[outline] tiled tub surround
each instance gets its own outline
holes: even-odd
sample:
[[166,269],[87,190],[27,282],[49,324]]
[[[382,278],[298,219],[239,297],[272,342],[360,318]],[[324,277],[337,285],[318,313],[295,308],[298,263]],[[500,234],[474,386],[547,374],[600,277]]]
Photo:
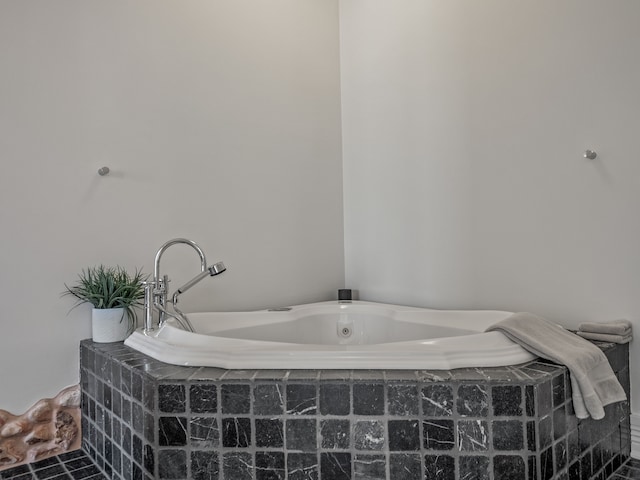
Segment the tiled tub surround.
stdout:
[[[179,367],[161,363],[120,344],[96,344],[85,340],[81,345],[81,371],[84,448],[109,477],[120,479],[192,479],[253,480],[282,479],[426,479],[433,480],[606,479],[628,458],[631,449],[628,402],[607,406],[605,420],[577,420],[572,409],[566,368],[538,361],[517,366],[445,371],[378,371],[226,370],[210,367]],[[601,344],[627,393],[629,385],[627,345]]]

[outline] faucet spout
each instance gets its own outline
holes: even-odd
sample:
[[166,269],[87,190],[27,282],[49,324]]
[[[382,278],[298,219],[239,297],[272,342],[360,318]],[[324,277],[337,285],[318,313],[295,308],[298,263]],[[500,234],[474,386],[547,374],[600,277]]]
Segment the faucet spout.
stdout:
[[202,249],[193,241],[188,239],[182,238],[176,238],[168,241],[160,247],[156,254],[155,258],[154,267],[154,278],[156,279],[160,278],[160,261],[163,254],[170,246],[177,244],[185,244],[190,246],[195,249],[198,254],[200,258],[201,264],[201,271],[204,272],[206,268],[206,258],[204,253]]

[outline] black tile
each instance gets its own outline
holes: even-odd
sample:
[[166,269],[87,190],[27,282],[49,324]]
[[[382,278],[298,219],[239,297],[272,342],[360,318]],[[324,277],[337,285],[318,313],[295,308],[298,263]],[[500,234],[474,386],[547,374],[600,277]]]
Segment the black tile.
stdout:
[[459,475],[461,480],[490,480],[489,457],[483,456],[461,456],[459,459]]
[[158,455],[158,475],[160,479],[183,479],[187,477],[187,458],[186,451],[182,450],[159,450]]
[[261,419],[257,418],[255,421],[256,447],[277,448],[282,448],[284,445],[284,428],[282,419]]
[[284,480],[286,477],[284,452],[256,452],[255,459],[256,480]]
[[[184,417],[160,417],[159,422],[158,437],[160,446],[183,446],[187,445],[187,419]],[[134,457],[136,457],[135,452],[134,453]]]
[[359,415],[380,415],[384,414],[384,386],[381,384],[353,384],[353,404],[354,414]]
[[526,415],[531,417],[535,415],[535,390],[533,385],[525,385],[525,411]]
[[559,441],[554,447],[554,461],[555,471],[557,472],[565,468],[567,464],[567,447],[565,441]]
[[420,448],[420,432],[419,430],[420,424],[419,420],[415,419],[413,420],[389,420],[388,423],[389,450],[394,451],[418,451]]
[[457,423],[457,427],[458,449],[463,452],[482,452],[487,450],[489,446],[489,431],[487,422],[484,420],[459,420]]
[[243,448],[249,447],[251,444],[251,422],[249,418],[232,417],[234,418],[222,418],[222,444],[224,447]]
[[354,429],[354,445],[357,450],[382,450],[386,446],[385,435],[385,427],[383,421],[379,420],[361,420],[355,422]]
[[551,416],[547,416],[538,421],[538,449],[542,450],[550,446],[552,442],[552,420]]
[[153,447],[149,445],[144,445],[143,450],[143,465],[145,469],[149,474],[153,475],[155,467],[155,456]]
[[565,402],[565,375],[564,374],[556,376],[552,379],[552,401],[553,407],[557,407],[561,405]]
[[294,453],[287,453],[287,462],[288,480],[318,480],[319,476],[318,473],[319,471],[318,458],[316,454]]
[[252,457],[249,453],[239,452],[231,452],[223,454],[223,473],[225,480],[252,480],[253,464]]
[[[552,480],[554,473],[553,454],[552,447],[549,447],[540,454],[540,468],[541,480]],[[590,477],[585,476],[581,477],[586,479]]]
[[219,430],[217,420],[215,417],[192,417],[190,420],[190,445],[194,448],[214,448],[219,446]]
[[492,423],[493,445],[494,449],[503,451],[506,450],[521,450],[524,448],[523,435],[523,423],[518,420],[506,420],[502,421],[493,421]]
[[219,480],[220,469],[218,453],[214,451],[199,451],[191,451],[191,478],[194,480]]
[[422,480],[422,465],[421,456],[418,454],[411,454],[391,453],[389,457],[390,479],[417,480]]
[[458,387],[457,395],[458,394],[456,405],[457,413],[462,416],[487,416],[488,412],[488,398],[487,387],[483,385],[468,384],[463,384]]
[[301,415],[312,415],[316,413],[317,409],[317,398],[316,385],[312,384],[289,384],[286,388],[286,409],[288,414]]
[[388,411],[389,415],[408,416],[414,416],[419,414],[419,402],[418,387],[414,385],[389,385],[387,390],[388,400]]
[[320,458],[320,478],[327,478],[333,480],[352,480],[351,472],[352,468],[351,461],[351,453],[344,453],[336,452],[334,453],[321,453]]
[[454,424],[453,420],[429,420],[427,421],[423,421],[423,428],[424,448],[428,450],[451,450],[454,446]]
[[566,435],[566,412],[564,406],[562,406],[553,411],[553,431],[554,441]]
[[225,384],[221,386],[221,407],[222,413],[229,414],[246,414],[250,413],[250,386],[243,384]]
[[425,455],[425,479],[434,480],[455,480],[455,465],[453,456],[443,455]]
[[508,480],[521,479],[525,478],[525,463],[523,457],[512,455],[496,455],[493,460],[494,466],[494,480]]
[[539,417],[543,417],[551,413],[552,407],[552,385],[550,380],[536,386],[536,395],[537,413]]
[[253,392],[254,400],[254,415],[279,415],[284,412],[283,391],[283,386],[276,384],[256,384]]
[[28,465],[19,466],[7,469],[0,473],[0,478],[12,478],[21,475],[26,474],[30,474],[31,471]]
[[316,419],[300,419],[294,419],[286,420],[285,428],[286,430],[286,448],[289,450],[296,450],[302,452],[316,451]]
[[160,412],[167,413],[181,413],[185,412],[186,406],[186,394],[185,385],[173,384],[160,384],[158,387],[158,405]]
[[522,416],[522,386],[510,385],[508,386],[494,386],[491,391],[492,395],[492,400],[493,414],[496,416]]
[[386,480],[386,459],[384,455],[377,455],[357,454],[353,460],[354,479],[359,480]]
[[323,415],[348,415],[350,412],[350,386],[347,384],[321,384],[319,388],[319,401],[320,413]]
[[190,386],[189,396],[191,412],[200,413],[217,413],[217,389],[216,385],[210,384],[195,384]]
[[427,416],[439,417],[444,416],[451,416],[453,412],[453,388],[449,385],[433,384],[422,387],[421,393],[423,414]]
[[527,450],[530,452],[536,452],[536,421],[526,421],[526,428]]
[[320,422],[321,438],[321,447],[324,449],[348,449],[350,446],[350,420],[329,419],[331,420],[323,420]]

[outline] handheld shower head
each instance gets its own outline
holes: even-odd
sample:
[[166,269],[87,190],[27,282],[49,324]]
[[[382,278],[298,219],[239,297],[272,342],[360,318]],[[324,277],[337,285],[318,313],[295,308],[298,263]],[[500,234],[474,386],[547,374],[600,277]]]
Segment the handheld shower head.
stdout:
[[223,262],[218,262],[214,264],[207,268],[207,272],[211,275],[209,276],[215,276],[220,274],[226,271],[226,267]]
[[174,296],[174,300],[176,296],[183,293],[203,279],[208,276],[215,276],[220,274],[227,270],[223,262],[218,262],[205,269],[205,270],[186,283],[175,291]]

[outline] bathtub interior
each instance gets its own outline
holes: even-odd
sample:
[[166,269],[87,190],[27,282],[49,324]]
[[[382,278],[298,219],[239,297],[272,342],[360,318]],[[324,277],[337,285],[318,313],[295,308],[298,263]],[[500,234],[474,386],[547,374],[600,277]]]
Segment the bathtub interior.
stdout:
[[386,316],[367,313],[332,314],[331,313],[307,315],[297,319],[283,321],[262,325],[249,326],[240,328],[231,328],[227,330],[217,330],[214,336],[259,341],[305,344],[315,344],[330,345],[335,344],[368,345],[409,341],[417,339],[429,339],[467,335],[477,333],[472,330],[435,325],[408,322],[396,320],[392,321]]

